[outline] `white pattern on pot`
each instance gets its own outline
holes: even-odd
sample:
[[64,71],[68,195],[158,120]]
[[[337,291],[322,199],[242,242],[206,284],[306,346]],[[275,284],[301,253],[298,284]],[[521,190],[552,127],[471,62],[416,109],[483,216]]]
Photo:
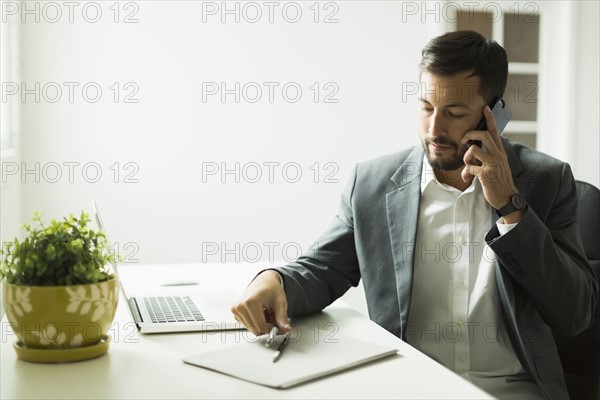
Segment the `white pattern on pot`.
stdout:
[[112,313],[113,309],[113,303],[114,291],[109,291],[108,285],[104,284],[102,285],[96,284],[90,286],[89,297],[87,290],[81,286],[76,289],[66,288],[69,295],[69,303],[66,309],[67,313],[77,313],[78,311],[81,316],[89,313],[94,310],[91,321],[94,322],[98,321],[106,312]]

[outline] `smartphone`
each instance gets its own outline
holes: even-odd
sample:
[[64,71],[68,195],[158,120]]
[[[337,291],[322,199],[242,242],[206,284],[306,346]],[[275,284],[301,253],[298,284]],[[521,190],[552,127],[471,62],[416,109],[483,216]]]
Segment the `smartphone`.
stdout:
[[[510,109],[503,99],[497,97],[489,105],[491,109],[495,119],[497,130],[501,134],[512,117],[512,113]],[[481,120],[475,130],[487,130],[487,126],[485,116]],[[469,147],[474,144],[478,146],[478,147],[482,147],[482,142],[478,140],[470,140],[467,144]]]

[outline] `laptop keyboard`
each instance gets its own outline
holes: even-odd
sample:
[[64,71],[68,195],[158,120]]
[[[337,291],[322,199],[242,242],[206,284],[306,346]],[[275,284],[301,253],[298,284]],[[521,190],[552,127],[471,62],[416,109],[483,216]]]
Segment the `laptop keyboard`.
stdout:
[[144,297],[144,303],[146,308],[149,313],[153,323],[171,323],[180,322],[201,321],[205,320],[189,296],[162,296],[160,297]]

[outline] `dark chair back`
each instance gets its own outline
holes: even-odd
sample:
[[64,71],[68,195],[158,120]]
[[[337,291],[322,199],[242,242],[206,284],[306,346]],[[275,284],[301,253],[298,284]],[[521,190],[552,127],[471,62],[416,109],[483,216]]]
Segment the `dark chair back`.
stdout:
[[[555,334],[555,338],[565,375],[567,386],[571,400],[600,400],[600,303],[596,308],[596,315],[594,323],[586,330],[578,335],[571,337],[562,337]],[[597,277],[600,281],[600,190],[591,184],[576,180],[576,187],[578,198],[578,211],[577,218],[581,234],[586,256],[595,272]]]

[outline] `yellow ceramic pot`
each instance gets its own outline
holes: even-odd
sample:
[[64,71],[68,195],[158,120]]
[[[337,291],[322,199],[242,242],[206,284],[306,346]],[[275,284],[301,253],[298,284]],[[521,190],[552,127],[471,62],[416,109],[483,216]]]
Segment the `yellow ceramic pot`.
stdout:
[[106,334],[114,318],[119,295],[117,278],[98,283],[66,286],[29,286],[8,284],[4,279],[3,284],[3,303],[8,320],[21,345],[29,349],[69,349],[97,345]]

